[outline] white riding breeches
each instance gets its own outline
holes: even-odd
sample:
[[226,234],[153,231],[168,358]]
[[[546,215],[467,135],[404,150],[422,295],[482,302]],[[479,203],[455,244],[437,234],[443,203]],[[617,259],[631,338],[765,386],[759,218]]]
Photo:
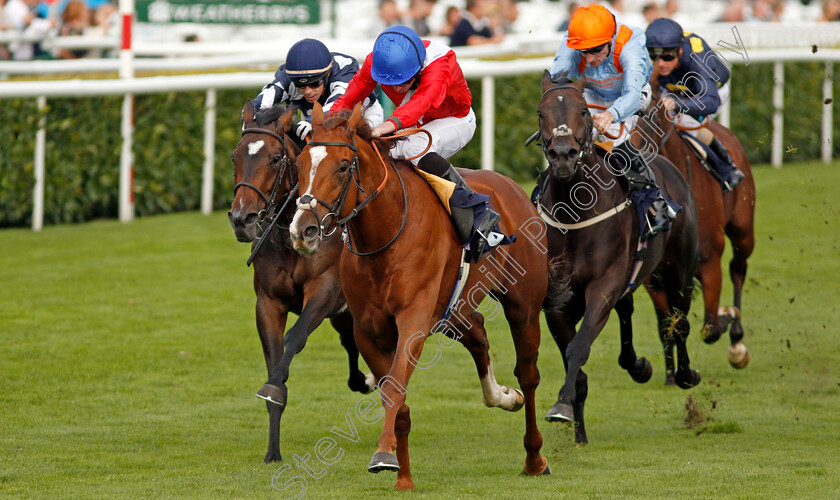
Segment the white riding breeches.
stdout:
[[[474,112],[471,108],[469,113],[465,116],[460,118],[450,117],[432,120],[419,126],[428,131],[432,137],[432,143],[427,153],[435,152],[447,159],[462,149],[472,138],[476,129],[476,118]],[[430,141],[425,133],[416,133],[409,136],[404,140],[396,141],[394,148],[390,152],[391,157],[398,159],[408,158],[421,154]],[[421,158],[416,158],[410,161],[416,165]]]
[[[615,147],[630,138],[630,133],[635,126],[639,117],[636,113],[623,119],[623,122],[616,121],[608,128],[606,132],[613,136],[618,136],[621,129],[621,123],[624,123],[625,127],[623,132],[616,140],[599,133],[593,127],[593,136],[597,142],[602,142],[611,141]],[[612,101],[606,101],[589,89],[584,89],[584,98],[588,104],[596,104],[608,107],[612,104]],[[641,91],[640,110],[646,110],[651,100],[651,90],[649,84],[645,84]],[[604,111],[602,110],[589,108],[590,114],[596,114]]]
[[373,100],[372,104],[364,109],[364,116],[372,128],[374,128],[384,122],[384,111],[381,105],[378,100]]
[[[686,130],[687,133],[696,138],[698,135],[700,122],[693,117],[683,113],[679,115],[679,118],[675,124],[680,127],[694,130]],[[729,81],[718,89],[718,94],[720,99],[721,105],[728,100],[730,91]],[[704,117],[710,120],[716,118],[720,111],[720,107],[719,107]],[[671,92],[666,92],[663,96],[671,95]]]

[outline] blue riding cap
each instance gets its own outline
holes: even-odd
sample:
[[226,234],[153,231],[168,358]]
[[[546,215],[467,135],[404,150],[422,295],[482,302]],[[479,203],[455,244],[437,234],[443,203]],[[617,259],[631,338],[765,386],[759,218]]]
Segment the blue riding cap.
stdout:
[[333,59],[331,54],[327,48],[322,42],[310,38],[306,38],[299,41],[290,48],[287,55],[284,70],[285,74],[294,81],[305,84],[310,82],[324,80],[329,73],[331,68]]
[[667,18],[659,18],[652,21],[646,30],[646,47],[651,48],[672,49],[681,47],[684,40],[683,29],[677,22]]
[[387,28],[376,39],[372,53],[371,77],[380,84],[393,85],[401,85],[405,83],[418,73],[421,69],[426,56],[425,48],[422,41],[415,31],[405,26],[398,25]]

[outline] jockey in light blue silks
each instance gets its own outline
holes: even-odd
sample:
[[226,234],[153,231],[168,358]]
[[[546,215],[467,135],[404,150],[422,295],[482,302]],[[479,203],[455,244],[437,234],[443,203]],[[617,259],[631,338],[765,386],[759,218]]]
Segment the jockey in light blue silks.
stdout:
[[[656,184],[654,174],[639,151],[628,140],[638,118],[637,112],[645,110],[650,102],[651,91],[648,84],[653,68],[645,47],[645,33],[640,29],[618,24],[610,11],[599,5],[588,5],[577,9],[570,20],[568,31],[555,56],[550,72],[553,78],[561,74],[573,79],[583,75],[587,81],[584,97],[587,103],[607,106],[606,110],[593,114],[593,124],[600,142],[613,141],[612,153],[608,156],[613,167],[627,175],[635,201],[644,200],[654,208],[655,214],[645,211],[647,231],[642,231],[642,237],[646,239],[667,228],[680,209],[679,205],[665,198]],[[602,134],[618,135],[621,123],[625,123],[625,131],[616,139],[610,139]]]
[[704,40],[695,34],[684,32],[680,25],[671,19],[660,18],[653,21],[646,30],[646,45],[650,56],[657,66],[658,74],[658,83],[663,89],[663,103],[666,109],[680,112],[677,126],[688,128],[686,132],[708,146],[707,156],[717,172],[724,190],[734,189],[745,176],[737,169],[724,145],[705,127],[700,127],[700,123],[704,118],[713,119],[718,115],[720,107],[729,97],[730,70],[713,52]]

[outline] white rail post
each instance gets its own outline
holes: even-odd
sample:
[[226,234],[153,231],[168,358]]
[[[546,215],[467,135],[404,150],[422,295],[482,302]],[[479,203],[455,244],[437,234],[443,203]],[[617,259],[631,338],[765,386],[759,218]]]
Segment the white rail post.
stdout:
[[[730,128],[730,100],[729,98],[722,103],[720,110],[719,118],[719,122],[725,127]],[[731,87],[731,77],[730,79],[730,89]]]
[[783,148],[783,115],[784,93],[784,66],[782,61],[776,61],[774,64],[773,79],[774,77],[773,102],[774,109],[771,160],[772,167],[780,168],[782,164]]
[[213,193],[214,168],[215,130],[216,108],[216,90],[212,88],[207,90],[205,111],[204,136],[204,158],[202,188],[201,205],[201,212],[206,215],[210,215],[212,211]]
[[481,135],[481,168],[485,170],[494,170],[494,132],[495,112],[494,105],[495,99],[494,78],[491,76],[482,76],[482,112]]
[[[35,184],[33,192],[33,204],[32,227],[32,231],[39,231],[43,228],[44,212],[45,157],[46,130],[45,132],[45,115],[42,114],[39,123],[39,128],[36,134],[36,141],[34,157],[34,168]],[[37,98],[37,105],[40,113],[43,113],[46,106],[46,97],[42,96]]]
[[[128,222],[134,219],[134,197],[133,193],[134,175],[133,141],[134,121],[134,100],[132,94],[125,94],[123,98],[121,128],[122,144],[120,161],[119,210],[119,218],[121,222]],[[119,10],[122,21],[122,42],[120,54],[120,67],[119,76],[123,79],[134,79],[133,56],[131,48],[132,23],[134,12],[134,0],[119,0]]]
[[832,130],[833,102],[832,104],[833,82],[833,61],[826,61],[825,76],[823,84],[823,99],[822,134],[822,144],[821,155],[823,163],[830,163],[833,151]]

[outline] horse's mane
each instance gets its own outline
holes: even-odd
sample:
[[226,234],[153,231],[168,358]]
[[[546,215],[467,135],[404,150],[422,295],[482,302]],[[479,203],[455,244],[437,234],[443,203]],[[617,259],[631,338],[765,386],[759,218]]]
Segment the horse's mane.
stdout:
[[259,127],[263,127],[279,119],[282,114],[292,107],[298,108],[296,106],[292,105],[288,107],[280,103],[278,103],[269,108],[257,111],[255,119]]
[[[385,150],[390,149],[395,141],[402,140],[402,138],[392,139],[372,136],[373,128],[366,119],[361,119],[356,127],[356,135],[361,139],[370,142],[375,145],[380,146],[380,150]],[[343,109],[325,119],[321,126],[327,131],[346,124],[353,112],[348,109]]]

